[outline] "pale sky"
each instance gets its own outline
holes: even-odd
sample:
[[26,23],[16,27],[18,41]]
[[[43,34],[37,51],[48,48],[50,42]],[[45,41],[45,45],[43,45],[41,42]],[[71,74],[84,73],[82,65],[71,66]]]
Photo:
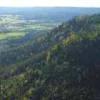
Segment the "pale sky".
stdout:
[[35,7],[39,6],[44,7],[56,7],[54,6],[59,7],[65,7],[63,6],[70,7],[100,7],[100,0],[0,0],[0,7],[4,7],[2,6],[9,7]]

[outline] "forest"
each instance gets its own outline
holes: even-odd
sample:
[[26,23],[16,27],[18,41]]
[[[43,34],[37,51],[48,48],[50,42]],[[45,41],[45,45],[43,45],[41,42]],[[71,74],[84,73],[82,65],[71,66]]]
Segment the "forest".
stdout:
[[18,15],[17,16],[13,15],[8,15],[0,16],[0,100],[100,100],[100,14],[92,14],[90,15],[79,15],[61,23],[60,21],[55,22],[49,21],[51,22],[44,22],[29,20],[23,19],[23,17]]

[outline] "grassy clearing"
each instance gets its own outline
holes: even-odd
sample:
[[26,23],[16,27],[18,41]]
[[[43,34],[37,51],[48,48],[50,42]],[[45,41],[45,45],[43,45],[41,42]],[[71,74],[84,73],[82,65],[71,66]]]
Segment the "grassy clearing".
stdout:
[[18,38],[22,37],[27,33],[23,32],[10,32],[8,33],[0,33],[0,40],[1,40],[9,38]]

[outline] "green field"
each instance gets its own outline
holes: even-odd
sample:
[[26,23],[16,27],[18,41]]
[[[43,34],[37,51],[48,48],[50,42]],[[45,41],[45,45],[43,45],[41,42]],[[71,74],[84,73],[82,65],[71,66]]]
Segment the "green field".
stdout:
[[6,39],[9,38],[13,38],[14,39],[19,38],[25,36],[26,33],[24,32],[10,32],[8,33],[0,33],[0,40]]
[[29,34],[31,30],[31,33],[34,33],[34,31],[38,31],[42,32],[40,31],[51,30],[55,25],[56,27],[57,23],[55,23],[47,22],[49,23],[45,22],[40,22],[36,20],[37,21],[30,20],[26,20],[21,18],[21,16],[15,15],[2,15],[4,16],[0,16],[0,40],[9,39],[7,38],[15,39],[25,36],[28,32]]

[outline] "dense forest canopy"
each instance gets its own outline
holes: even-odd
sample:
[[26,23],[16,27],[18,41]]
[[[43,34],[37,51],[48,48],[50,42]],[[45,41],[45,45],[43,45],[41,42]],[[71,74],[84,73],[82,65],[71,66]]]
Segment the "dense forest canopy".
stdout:
[[[21,41],[19,38],[14,40],[9,39],[8,43],[5,38],[4,42],[10,44],[10,45],[2,48],[8,48],[6,49],[0,50],[0,96],[1,100],[100,100],[100,45],[100,14],[95,14],[93,15],[85,15],[77,16],[72,19],[62,23],[61,25],[58,25],[54,28],[50,30],[46,30],[44,29],[45,34],[43,33],[35,36],[35,38],[32,34],[29,39],[25,38],[30,35],[26,35],[24,36]],[[0,43],[1,45],[2,43],[2,39]]]

